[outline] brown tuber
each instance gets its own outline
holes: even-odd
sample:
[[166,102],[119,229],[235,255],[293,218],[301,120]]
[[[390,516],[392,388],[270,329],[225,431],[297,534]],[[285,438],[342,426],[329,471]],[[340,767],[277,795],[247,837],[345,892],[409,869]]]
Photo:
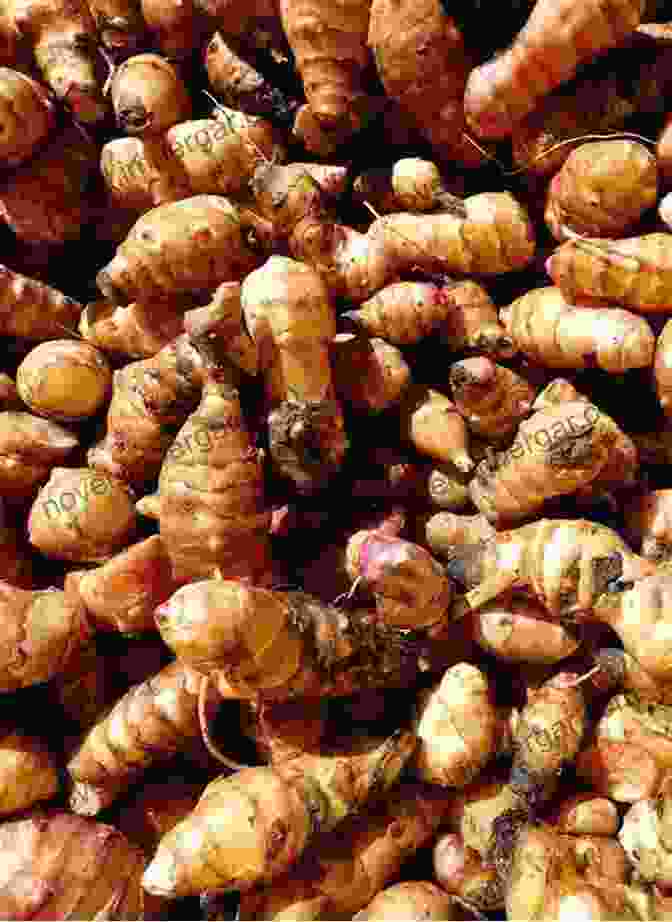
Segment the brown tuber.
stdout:
[[0,413],[0,489],[4,498],[31,499],[40,484],[46,481],[53,466],[63,463],[78,445],[77,437],[59,424],[39,417],[27,412],[7,411]]
[[112,371],[103,353],[89,344],[74,340],[55,339],[35,346],[23,360],[17,369],[16,378],[18,393],[28,408],[39,415],[61,422],[78,422],[96,414],[109,399],[112,385]]
[[157,54],[140,54],[128,58],[115,69],[110,85],[111,99],[119,129],[130,135],[159,135],[176,124],[190,118],[192,109],[191,101],[186,87],[172,64],[166,59]]

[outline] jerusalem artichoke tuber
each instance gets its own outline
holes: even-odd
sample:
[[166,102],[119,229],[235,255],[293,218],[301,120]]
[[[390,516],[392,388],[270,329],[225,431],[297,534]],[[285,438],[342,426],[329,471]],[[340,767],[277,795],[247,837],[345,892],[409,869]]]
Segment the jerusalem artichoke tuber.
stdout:
[[25,74],[6,67],[0,67],[0,116],[2,127],[0,134],[0,162],[4,167],[11,168],[28,159],[49,135],[55,125],[55,115],[54,106],[45,87]]
[[456,362],[450,367],[449,380],[455,405],[466,421],[470,431],[492,443],[504,441],[513,435],[522,419],[530,413],[537,389],[524,377],[513,370],[494,362],[486,356],[480,356]]
[[74,434],[57,423],[43,419],[27,412],[5,411],[0,414],[0,490],[4,498],[30,499],[34,495],[39,484],[46,481],[53,466],[64,462],[78,444],[78,439]]
[[110,85],[111,100],[119,128],[127,134],[136,135],[160,135],[174,125],[190,118],[192,110],[191,99],[184,83],[180,78],[174,66],[165,58],[156,54],[139,54],[128,58],[115,70]]

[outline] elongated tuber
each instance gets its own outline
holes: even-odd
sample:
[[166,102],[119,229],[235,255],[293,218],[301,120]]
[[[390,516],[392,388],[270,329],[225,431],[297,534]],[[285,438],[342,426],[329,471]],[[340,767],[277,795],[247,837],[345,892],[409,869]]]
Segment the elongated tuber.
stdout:
[[225,281],[237,280],[258,265],[258,257],[247,245],[237,208],[224,197],[213,195],[198,195],[152,209],[134,224],[125,240],[118,248],[112,261],[97,274],[96,281],[103,295],[114,303],[127,303],[133,300],[159,299],[189,291],[212,288]]
[[552,90],[572,77],[580,65],[595,55],[619,44],[638,26],[644,10],[644,0],[623,0],[607,10],[596,0],[580,3],[569,0],[559,4],[546,0],[537,0],[529,19],[509,49],[471,71],[466,85],[464,103],[468,123],[479,136],[487,138],[500,138],[511,134],[514,125],[535,108],[539,101]]
[[7,411],[0,413],[0,488],[4,498],[28,499],[32,497],[41,483],[47,480],[50,470],[56,465],[63,463],[78,445],[77,436],[58,424],[26,412]]
[[126,307],[115,306],[101,299],[87,304],[82,312],[79,323],[79,332],[86,341],[114,358],[122,357],[139,359],[153,356],[184,332],[184,318],[180,313],[167,310],[164,304],[157,305],[132,303]]
[[555,664],[572,655],[580,645],[580,638],[565,625],[551,622],[544,609],[533,603],[518,599],[505,599],[490,602],[472,613],[469,619],[470,628],[477,644],[484,650],[503,662],[527,662],[545,664]]
[[567,301],[559,287],[547,286],[529,291],[501,310],[500,317],[518,349],[533,361],[550,368],[579,369],[596,366],[606,371],[619,374],[629,369],[649,367],[653,362],[656,343],[652,329],[645,318],[614,307],[577,307]]
[[156,610],[157,626],[164,641],[181,661],[191,665],[242,698],[257,697],[278,700],[299,696],[347,695],[366,686],[403,684],[419,670],[419,653],[417,643],[404,643],[404,637],[381,630],[374,612],[360,609],[344,610],[329,606],[304,593],[274,591],[231,580],[210,579],[191,583],[181,588]]
[[484,673],[471,663],[459,663],[447,670],[438,685],[421,694],[415,727],[420,741],[415,755],[414,768],[420,780],[453,788],[464,787],[475,779],[496,751],[498,719],[492,696],[492,689]]
[[66,766],[73,785],[70,800],[71,809],[78,814],[92,816],[104,809],[153,762],[170,757],[192,739],[200,736],[198,703],[203,677],[188,666],[175,662],[165,667],[161,672],[129,690],[114,706],[86,735]]
[[469,454],[468,444],[469,438],[467,426],[456,405],[444,394],[434,389],[414,387],[408,390],[401,405],[399,414],[402,434],[415,448],[421,454],[441,462],[450,464],[466,475],[474,469],[474,463]]
[[475,849],[467,847],[458,833],[447,832],[439,835],[433,849],[433,865],[435,878],[444,890],[459,897],[465,901],[464,905],[486,912],[502,911],[504,907],[502,888],[494,865],[486,863]]
[[[240,404],[235,369],[213,368],[207,370],[200,404],[183,425],[169,449],[160,471],[157,493],[148,500],[156,509],[161,537],[172,565],[174,579],[179,583],[218,575],[232,579],[250,579],[254,585],[266,585],[272,580],[269,537],[270,515],[264,504],[262,468],[244,421]],[[142,499],[138,506],[141,512],[153,513]]]
[[384,287],[371,298],[362,303],[357,310],[346,312],[344,316],[370,335],[379,336],[393,344],[402,345],[415,344],[450,323],[450,315],[453,309],[452,303],[445,295],[446,289],[429,282],[406,282],[393,283]]
[[245,890],[257,884],[268,882],[290,866],[312,842],[316,833],[334,828],[375,794],[382,794],[393,784],[413,753],[417,741],[412,733],[400,732],[374,747],[368,740],[358,751],[318,755],[307,754],[269,767],[249,768],[218,779],[208,785],[194,811],[163,838],[143,878],[143,886],[150,893],[175,896],[211,890]]

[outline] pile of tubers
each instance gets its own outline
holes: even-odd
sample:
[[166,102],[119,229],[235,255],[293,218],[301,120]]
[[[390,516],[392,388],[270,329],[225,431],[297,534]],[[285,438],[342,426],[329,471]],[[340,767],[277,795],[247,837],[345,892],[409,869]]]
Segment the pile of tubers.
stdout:
[[[656,0],[517,0],[495,26],[495,3],[438,0],[1,0],[0,16],[0,918],[73,920],[482,920],[672,922],[672,134],[672,21]],[[481,23],[492,8],[493,29],[486,47]]]

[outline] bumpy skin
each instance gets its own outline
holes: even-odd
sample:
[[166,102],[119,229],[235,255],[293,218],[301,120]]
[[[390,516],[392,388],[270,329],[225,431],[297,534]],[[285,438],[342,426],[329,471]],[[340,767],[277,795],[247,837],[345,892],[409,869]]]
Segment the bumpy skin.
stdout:
[[592,300],[609,302],[637,312],[669,312],[672,308],[672,234],[654,232],[643,236],[612,240],[593,238],[571,239],[560,245],[547,261],[547,271],[568,302],[579,303]]
[[126,59],[114,72],[110,86],[111,101],[119,128],[127,134],[138,135],[155,135],[163,133],[174,125],[190,118],[192,110],[191,99],[184,83],[171,63],[158,54],[139,54]]
[[350,118],[356,99],[362,95],[361,78],[369,59],[366,41],[369,23],[370,0],[336,0],[328,5],[315,0],[280,0],[279,6],[282,25],[295,58],[308,103],[317,120],[329,126]]
[[[395,795],[375,809],[367,810],[365,815],[347,820],[334,832],[318,839],[315,844],[314,855],[308,856],[284,877],[277,878],[267,887],[241,893],[240,918],[261,920],[298,919],[334,918],[353,914],[361,909],[389,882],[397,876],[404,861],[428,843],[444,817],[451,799],[438,788],[404,782],[395,789]],[[313,905],[321,906],[324,915],[304,915]]]
[[15,336],[31,340],[47,340],[61,337],[63,333],[75,329],[82,309],[81,304],[52,287],[43,282],[18,273],[3,265],[0,269],[0,333],[5,336]]
[[439,161],[456,161],[464,166],[475,167],[483,162],[482,154],[462,136],[466,128],[463,106],[463,94],[472,62],[464,46],[462,37],[453,20],[445,12],[439,0],[372,0],[368,42],[374,55],[379,76],[387,95],[396,100],[405,112],[411,116],[432,148],[434,154]]
[[534,109],[542,98],[573,76],[580,65],[597,54],[621,43],[638,26],[644,10],[644,0],[619,0],[606,7],[597,0],[588,0],[578,3],[573,0],[537,0],[529,19],[508,50],[470,72],[465,91],[464,104],[468,124],[480,137],[500,138],[511,134],[516,123]]
[[170,297],[184,292],[211,289],[225,281],[237,280],[257,266],[259,261],[256,255],[247,245],[238,210],[224,197],[213,195],[199,195],[154,208],[136,222],[110,262],[96,277],[98,287],[107,298],[117,304]]
[[185,423],[188,416],[197,406],[203,381],[203,367],[200,355],[189,343],[186,336],[181,336],[149,359],[128,364],[114,373],[112,397],[106,419],[107,431],[104,439],[89,450],[87,457],[89,465],[98,470],[104,471],[133,485],[139,486],[157,476],[166,453],[173,442],[176,430]]
[[364,687],[405,684],[417,673],[419,654],[418,644],[404,642],[404,635],[379,629],[375,613],[365,610],[342,610],[324,604],[318,599],[303,593],[288,593],[250,586],[238,581],[213,579],[192,583],[180,589],[156,610],[157,625],[164,641],[181,661],[210,676],[224,688],[243,698],[262,697],[273,701],[299,696],[347,695]]
[[397,213],[376,218],[365,234],[331,221],[318,185],[306,171],[289,166],[266,164],[257,169],[251,183],[257,210],[262,217],[272,222],[277,235],[287,237],[292,255],[317,269],[324,277],[332,292],[360,303],[413,269],[435,272],[498,274],[522,268],[533,258],[536,244],[528,214],[522,205],[509,193],[481,193],[465,198],[459,216],[456,211],[427,214]]
[[54,467],[47,482],[40,490],[30,509],[27,525],[30,542],[47,557],[84,563],[104,561],[129,544],[135,536],[138,524],[138,518],[128,486],[121,480],[85,467],[79,468]]
[[178,896],[212,890],[246,890],[269,881],[288,869],[313,841],[316,833],[329,831],[364,805],[369,798],[383,793],[394,783],[414,752],[417,741],[413,733],[399,732],[374,748],[368,740],[359,751],[318,755],[306,754],[270,767],[246,768],[230,776],[220,777],[208,785],[194,811],[162,839],[153,860],[144,874],[143,885],[148,892],[163,896]]
[[455,282],[449,282],[442,287],[439,296],[441,300],[445,301],[449,309],[440,331],[442,341],[452,350],[484,353],[489,355],[494,359],[506,360],[512,357],[516,350],[506,330],[499,319],[497,308],[483,286],[471,280],[467,279]]
[[529,291],[501,310],[500,317],[517,348],[535,363],[551,368],[578,370],[596,366],[608,372],[619,374],[629,369],[649,367],[654,360],[655,336],[647,320],[628,311],[612,307],[576,307],[566,300],[559,288],[551,285]]
[[607,798],[597,797],[590,792],[582,792],[570,796],[563,800],[554,812],[554,826],[560,833],[575,835],[596,835],[611,837],[617,834],[620,824],[620,817],[615,803]]
[[411,388],[403,402],[400,413],[401,432],[420,454],[428,456],[440,462],[454,465],[459,471],[466,474],[473,470],[474,463],[469,454],[468,445],[469,438],[466,423],[453,402],[443,394],[432,389],[422,388]]
[[640,546],[642,556],[656,562],[666,562],[672,558],[672,489],[663,489],[643,493],[626,502],[623,509],[623,513],[628,534],[634,546]]
[[48,136],[54,126],[55,118],[55,109],[46,89],[40,84],[23,73],[4,67],[0,67],[0,116],[2,127],[0,135],[0,162],[6,167],[14,167],[28,158]]
[[28,808],[41,801],[49,800],[59,792],[60,784],[57,769],[46,747],[36,738],[14,732],[0,738],[0,814],[4,817]]
[[[397,161],[389,167],[372,168],[360,174],[353,183],[353,198],[360,202],[367,202],[379,212],[416,211],[425,212],[437,209],[450,209],[461,201],[447,189],[438,167],[431,161],[416,157],[406,157]],[[460,181],[456,180],[452,184],[457,188]]]
[[378,614],[384,624],[397,629],[429,629],[445,619],[452,596],[452,587],[441,566],[422,546],[387,533],[384,528],[358,531],[349,539],[346,550],[346,568],[351,580],[359,580],[364,589],[374,597]]
[[158,305],[155,309],[150,305],[133,303],[125,307],[118,307],[100,299],[86,305],[79,318],[78,331],[83,338],[103,351],[116,357],[127,359],[138,359],[152,357],[184,331],[184,323],[182,315],[172,311],[167,311],[164,305]]
[[178,433],[168,451],[160,472],[156,502],[161,537],[172,563],[174,578],[180,583],[218,575],[233,579],[249,579],[254,585],[265,585],[271,581],[271,564],[269,539],[270,511],[265,508],[263,474],[259,457],[246,427],[233,374],[228,370],[210,369],[207,375],[200,404]]
[[39,917],[87,922],[106,919],[139,920],[152,917],[160,906],[140,888],[145,859],[142,850],[131,845],[124,835],[113,827],[61,810],[35,809],[21,818],[4,823],[0,829],[0,852],[4,857],[0,879],[0,913],[6,918],[22,919]]
[[329,345],[336,333],[336,315],[327,287],[318,273],[300,262],[281,256],[271,256],[259,269],[249,274],[242,283],[241,300],[246,325],[259,350],[261,370],[264,376],[268,403],[270,408],[269,425],[270,454],[278,470],[292,481],[301,492],[309,492],[323,486],[341,466],[346,448],[344,425],[341,408],[335,396],[329,356]]
[[68,763],[67,769],[73,784],[70,801],[74,813],[91,816],[108,806],[123,791],[154,761],[169,757],[200,735],[198,699],[204,677],[187,666],[174,662],[148,680],[132,688],[118,701],[109,713],[90,730]]
[[545,221],[554,237],[560,241],[566,239],[565,227],[578,234],[601,237],[622,237],[636,225],[643,213],[654,206],[658,199],[658,170],[655,156],[641,143],[626,139],[617,139],[584,144],[572,152],[549,185],[546,202]]
[[92,218],[91,198],[87,189],[97,172],[98,147],[76,129],[73,123],[66,123],[63,131],[33,157],[9,174],[0,187],[0,215],[18,238],[25,243],[59,245],[79,238],[86,222]]
[[227,122],[220,118],[182,121],[155,135],[141,138],[116,138],[106,144],[101,151],[101,171],[112,201],[120,206],[142,212],[156,206],[203,194],[240,196],[245,193],[248,182],[258,164],[266,158],[281,154],[271,122],[230,110],[225,110],[229,115]]
[[82,602],[90,619],[99,629],[133,633],[155,631],[154,612],[157,605],[167,600],[177,587],[172,577],[171,562],[160,536],[153,535],[132,545],[114,556],[101,566],[87,570],[71,571],[65,575],[64,590]]
[[454,305],[443,295],[445,289],[432,283],[406,281],[389,284],[362,303],[357,310],[346,312],[344,316],[370,335],[381,337],[394,345],[408,345],[415,344],[447,324]]
[[108,110],[98,83],[95,64],[97,39],[96,26],[84,0],[60,0],[53,2],[46,0],[14,0],[14,21],[20,33],[26,36],[32,46],[38,68],[58,99],[62,100],[71,110],[75,118],[86,123],[95,123],[104,118]]
[[439,684],[421,695],[416,720],[415,729],[420,741],[415,757],[414,768],[419,778],[426,782],[454,788],[463,787],[474,780],[495,752],[497,742],[498,716],[494,704],[491,687],[485,674],[471,663],[459,663],[447,670]]
[[0,414],[0,489],[4,498],[12,497],[26,499],[34,495],[39,484],[46,480],[53,465],[65,462],[78,444],[78,439],[69,431],[58,424],[26,412],[7,411]]
[[390,920],[406,919],[415,922],[423,920],[446,920],[459,919],[461,914],[450,895],[433,882],[412,880],[400,882],[381,890],[367,906],[352,918],[360,922],[366,922],[366,920]]
[[503,597],[501,601],[490,602],[471,614],[468,620],[470,632],[481,649],[505,663],[522,663],[555,664],[572,655],[579,648],[580,638],[565,625],[550,621],[546,611],[539,605],[526,600]]
[[82,605],[72,601],[60,590],[23,590],[0,581],[0,620],[4,639],[2,661],[0,665],[0,690],[7,692],[47,681],[67,669],[70,659],[88,640],[92,632]]
[[483,514],[470,515],[458,514],[450,512],[439,512],[428,519],[425,528],[425,539],[428,546],[433,553],[449,558],[452,556],[452,550],[455,546],[476,544],[495,535],[495,529]]
[[[525,591],[541,603],[551,616],[572,618],[592,612],[599,617],[609,595],[607,591],[610,585],[614,587],[614,619],[618,619],[620,608],[618,590],[629,580],[641,580],[631,591],[633,601],[638,598],[638,587],[646,583],[645,577],[655,571],[655,566],[634,554],[616,531],[584,519],[570,520],[541,519],[507,532],[501,532],[479,545],[456,546],[454,559],[448,566],[448,573],[468,588],[463,605],[454,604],[451,612],[457,616],[471,609],[475,609],[515,588]],[[658,618],[661,613],[658,609],[648,617]],[[634,624],[630,629],[637,637],[637,628]],[[600,613],[595,609],[599,602]]]
[[530,413],[536,393],[535,387],[522,376],[513,370],[495,363],[485,356],[464,359],[451,365],[449,376],[453,398],[458,410],[466,420],[471,432],[492,442],[504,440],[513,435],[521,420]]
[[540,510],[546,500],[556,496],[569,495],[591,483],[609,462],[612,449],[619,443],[620,431],[614,421],[592,404],[582,401],[562,403],[535,413],[521,424],[511,447],[480,463],[470,484],[470,494],[475,505],[496,527],[505,527],[529,517]]

